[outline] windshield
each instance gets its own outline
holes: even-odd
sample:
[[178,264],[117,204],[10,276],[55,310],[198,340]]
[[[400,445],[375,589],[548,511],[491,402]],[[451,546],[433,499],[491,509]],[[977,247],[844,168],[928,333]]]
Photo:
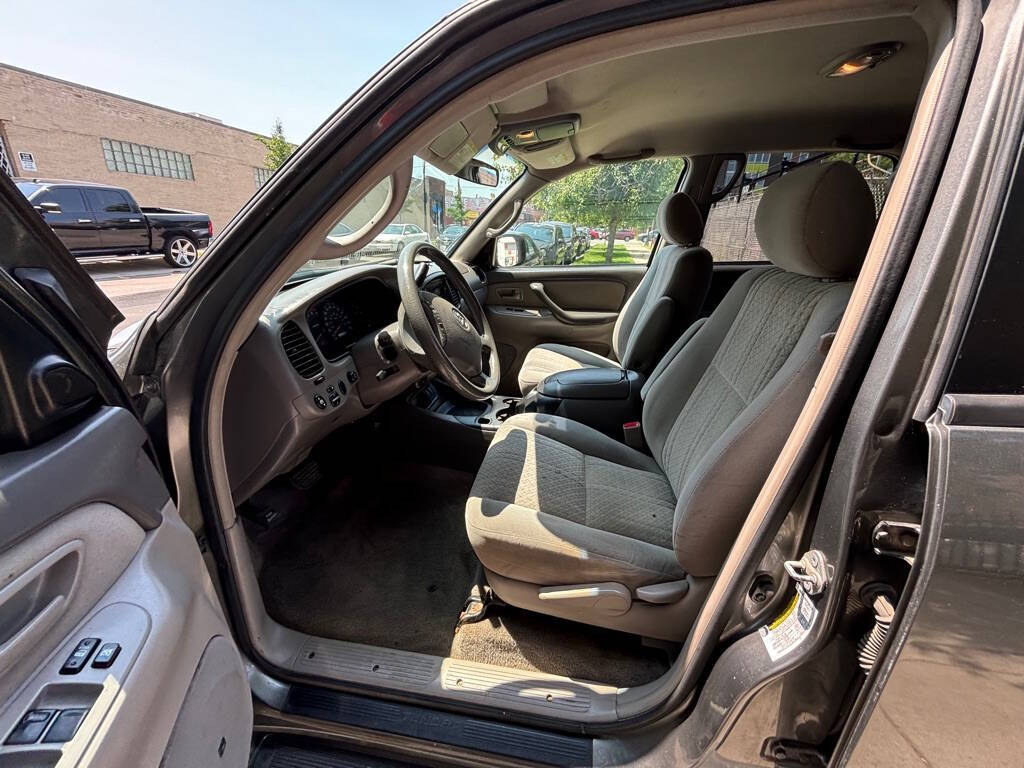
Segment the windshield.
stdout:
[[17,188],[24,194],[26,198],[31,198],[33,194],[42,188],[42,185],[33,182],[19,181],[16,184]]
[[[497,187],[488,187],[454,177],[417,156],[413,158],[413,172],[406,198],[398,213],[377,236],[357,251],[342,257],[331,257],[331,249],[324,249],[322,258],[306,262],[292,277],[293,281],[367,262],[396,262],[399,254],[409,243],[428,242],[444,251],[451,246],[451,238],[462,234],[483,214],[500,194],[522,172],[522,167],[502,158],[496,159],[489,149],[485,148],[477,154],[477,159],[499,167],[499,182]],[[328,237],[338,238],[362,229],[387,206],[390,196],[390,179],[385,179],[353,207],[331,228]],[[448,242],[442,243],[441,237],[449,238]],[[331,246],[337,250],[337,242]]]

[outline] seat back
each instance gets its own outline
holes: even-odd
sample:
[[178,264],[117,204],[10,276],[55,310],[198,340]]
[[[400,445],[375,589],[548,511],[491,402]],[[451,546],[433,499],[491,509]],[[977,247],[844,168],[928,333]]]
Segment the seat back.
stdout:
[[684,344],[677,345],[649,383],[643,409],[645,438],[677,497],[672,545],[682,569],[696,576],[716,575],[805,403],[827,351],[828,334],[835,330],[845,309],[858,270],[875,228],[873,195],[858,171],[846,162],[831,162],[795,169],[767,188],[756,213],[755,228],[763,252],[776,266],[755,267],[738,280],[714,312]]
[[667,244],[657,252],[647,272],[622,309],[613,331],[613,348],[616,358],[624,368],[648,374],[676,338],[696,319],[709,289],[712,269],[712,255],[699,245],[703,232],[703,220],[694,201],[686,193],[675,193],[664,200],[659,207],[657,219],[661,237]]

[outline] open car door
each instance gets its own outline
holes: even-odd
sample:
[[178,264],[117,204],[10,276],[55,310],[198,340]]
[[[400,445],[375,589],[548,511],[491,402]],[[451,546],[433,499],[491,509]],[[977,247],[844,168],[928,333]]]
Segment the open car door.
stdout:
[[20,768],[58,766],[244,766],[249,758],[253,705],[241,656],[232,638],[194,536],[182,522],[147,435],[105,354],[106,341],[119,315],[5,176],[0,175],[0,484],[0,765]]

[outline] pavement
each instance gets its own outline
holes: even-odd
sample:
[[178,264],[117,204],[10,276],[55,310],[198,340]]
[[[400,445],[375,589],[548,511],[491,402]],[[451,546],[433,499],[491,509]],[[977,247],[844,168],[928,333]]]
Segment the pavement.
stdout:
[[159,306],[165,296],[187,272],[187,270],[170,268],[160,256],[128,259],[91,260],[81,264],[126,318],[118,329],[140,320]]

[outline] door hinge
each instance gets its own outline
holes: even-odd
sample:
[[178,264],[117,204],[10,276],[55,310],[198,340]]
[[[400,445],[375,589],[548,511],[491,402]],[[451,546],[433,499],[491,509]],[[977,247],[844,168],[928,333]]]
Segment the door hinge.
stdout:
[[887,519],[883,519],[878,521],[872,530],[870,542],[873,550],[876,554],[883,556],[896,557],[904,560],[908,564],[913,565],[917,546],[920,537],[921,525],[916,522]]
[[797,740],[775,737],[765,739],[760,753],[763,758],[780,766],[799,768],[825,768],[827,760],[824,754],[818,747]]
[[805,593],[811,596],[815,596],[822,593],[832,576],[833,570],[832,566],[828,564],[824,554],[818,550],[809,550],[800,560],[784,561],[784,570],[796,583],[802,587]]

